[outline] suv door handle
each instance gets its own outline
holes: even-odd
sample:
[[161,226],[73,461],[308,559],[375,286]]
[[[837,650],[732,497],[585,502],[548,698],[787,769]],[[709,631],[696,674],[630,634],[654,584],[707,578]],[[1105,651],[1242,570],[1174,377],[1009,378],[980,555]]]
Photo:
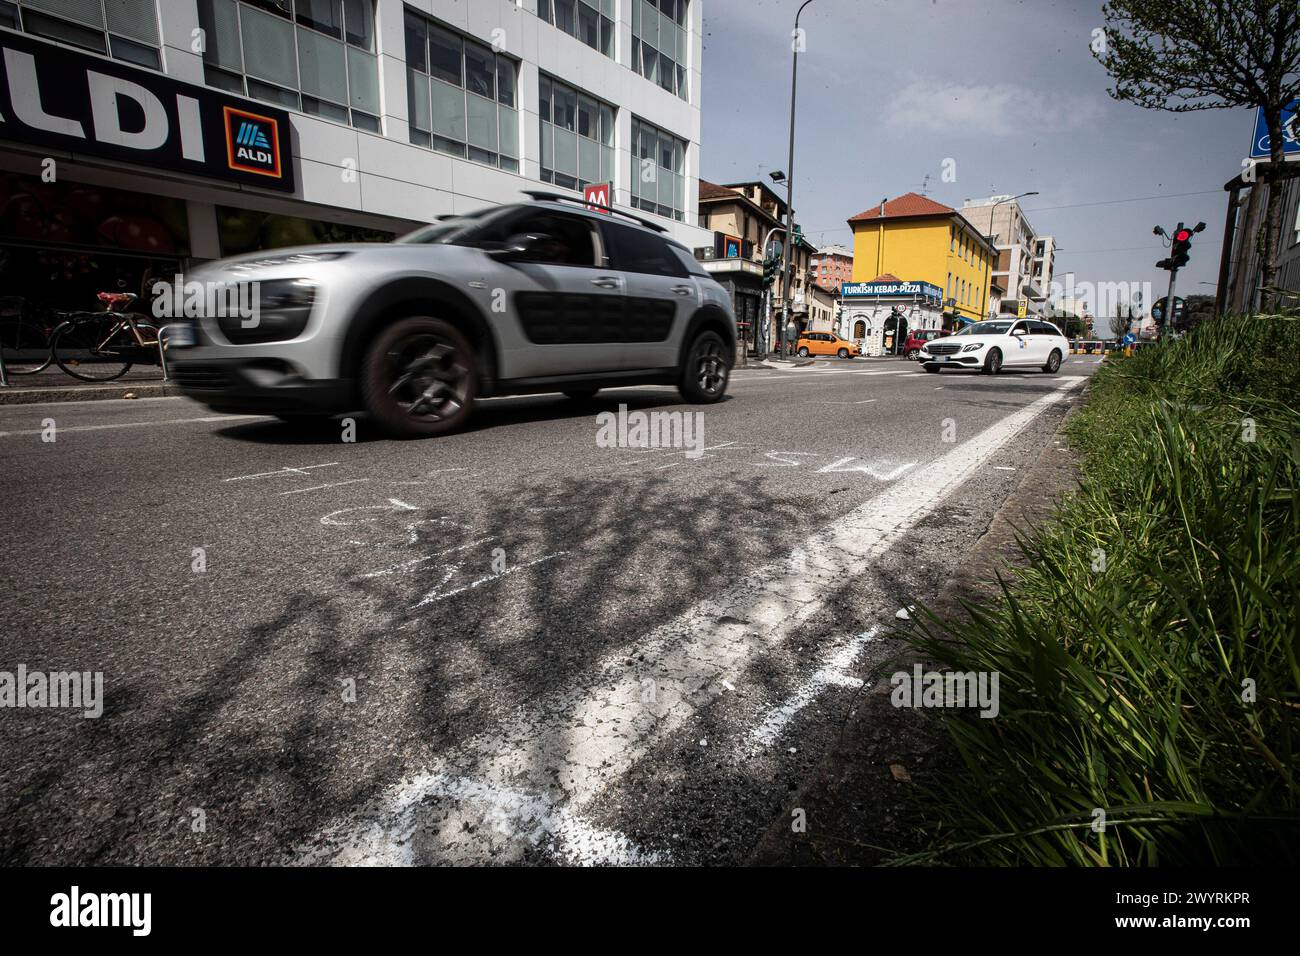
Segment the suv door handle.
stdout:
[[693,294],[695,290],[692,286],[686,285],[680,285],[672,287],[672,292],[677,295],[684,296]]
[[621,284],[621,280],[616,277],[601,277],[590,280],[592,285],[604,289],[615,289],[619,288]]

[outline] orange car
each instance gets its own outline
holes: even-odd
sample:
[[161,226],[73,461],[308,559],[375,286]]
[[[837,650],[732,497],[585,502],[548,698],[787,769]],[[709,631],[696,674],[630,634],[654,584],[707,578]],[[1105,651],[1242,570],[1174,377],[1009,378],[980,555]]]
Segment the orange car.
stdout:
[[803,332],[797,342],[796,351],[799,356],[806,357],[810,355],[837,355],[841,358],[859,357],[861,349],[854,342],[844,339],[833,333],[821,332]]

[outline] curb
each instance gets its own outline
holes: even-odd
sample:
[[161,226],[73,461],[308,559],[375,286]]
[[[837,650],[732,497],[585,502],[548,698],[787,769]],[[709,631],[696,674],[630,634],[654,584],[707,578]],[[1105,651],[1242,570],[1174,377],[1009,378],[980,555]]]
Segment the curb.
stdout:
[[149,398],[179,396],[183,393],[178,387],[172,384],[157,382],[143,382],[104,386],[80,386],[57,388],[16,388],[12,386],[0,389],[0,406],[49,403],[65,403],[89,401],[118,400],[129,398]]

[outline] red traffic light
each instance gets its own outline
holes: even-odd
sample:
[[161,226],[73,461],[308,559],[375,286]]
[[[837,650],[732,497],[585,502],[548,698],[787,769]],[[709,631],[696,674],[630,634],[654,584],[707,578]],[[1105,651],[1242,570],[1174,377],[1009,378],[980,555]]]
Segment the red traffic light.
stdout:
[[1174,239],[1178,242],[1189,242],[1194,232],[1187,229],[1180,229],[1175,234]]

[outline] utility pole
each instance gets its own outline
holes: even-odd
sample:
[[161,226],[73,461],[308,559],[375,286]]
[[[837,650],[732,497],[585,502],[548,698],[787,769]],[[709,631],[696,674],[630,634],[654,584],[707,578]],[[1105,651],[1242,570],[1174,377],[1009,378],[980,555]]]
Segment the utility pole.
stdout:
[[805,0],[797,12],[792,33],[792,78],[789,135],[789,156],[787,190],[787,240],[784,247],[783,278],[783,315],[780,333],[780,355],[787,358],[789,354],[787,330],[792,318],[792,247],[796,240],[794,224],[794,169],[797,79],[798,57],[803,38],[799,32],[799,21],[803,11],[814,0]]

